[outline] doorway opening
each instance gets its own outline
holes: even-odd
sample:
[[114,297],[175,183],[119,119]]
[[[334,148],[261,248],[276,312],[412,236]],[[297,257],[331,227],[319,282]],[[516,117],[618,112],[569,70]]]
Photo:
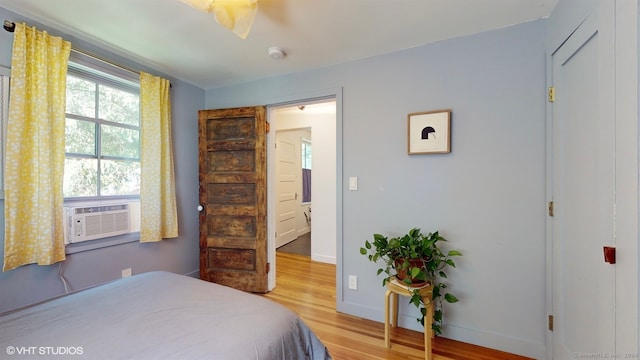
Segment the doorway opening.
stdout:
[[276,185],[276,251],[299,254],[311,257],[311,233],[312,191],[311,187],[312,173],[312,127],[305,128],[281,129],[276,132],[276,158],[275,175]]
[[337,192],[337,161],[336,98],[332,97],[270,107],[268,117],[271,129],[268,135],[268,183],[270,188],[269,203],[269,227],[274,231],[269,231],[270,241],[270,261],[275,261],[275,251],[285,251],[302,253],[315,261],[336,264]]

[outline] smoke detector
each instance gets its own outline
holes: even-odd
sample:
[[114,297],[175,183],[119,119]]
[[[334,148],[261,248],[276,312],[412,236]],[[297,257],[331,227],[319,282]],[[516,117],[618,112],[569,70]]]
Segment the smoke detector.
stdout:
[[277,60],[284,58],[286,55],[285,51],[281,48],[276,46],[273,46],[268,48],[268,54],[272,59]]

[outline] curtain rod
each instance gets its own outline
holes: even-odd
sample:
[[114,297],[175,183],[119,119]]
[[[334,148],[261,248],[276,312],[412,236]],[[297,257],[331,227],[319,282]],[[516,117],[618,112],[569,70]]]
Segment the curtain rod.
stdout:
[[[110,65],[135,74],[140,75],[140,72],[119,64],[113,62],[101,57],[94,54],[89,53],[85,51],[77,49],[72,46],[71,51],[87,56]],[[7,31],[13,33],[15,30],[15,23],[9,20],[4,20],[3,28]]]
[[8,20],[4,20],[3,28],[7,31],[10,32],[14,32],[15,30],[15,23]]
[[[121,65],[108,60],[94,54],[88,53],[88,52],[77,49],[72,46],[71,51],[93,58],[93,59],[98,60],[107,64],[138,75],[140,74],[140,72]],[[4,20],[3,28],[9,32],[15,32],[15,23],[8,20]]]

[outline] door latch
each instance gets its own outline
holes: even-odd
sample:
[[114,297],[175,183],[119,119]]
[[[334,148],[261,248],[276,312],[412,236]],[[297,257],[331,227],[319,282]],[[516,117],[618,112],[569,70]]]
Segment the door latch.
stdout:
[[605,246],[603,247],[604,257],[604,261],[607,263],[611,264],[615,264],[616,262],[616,247]]

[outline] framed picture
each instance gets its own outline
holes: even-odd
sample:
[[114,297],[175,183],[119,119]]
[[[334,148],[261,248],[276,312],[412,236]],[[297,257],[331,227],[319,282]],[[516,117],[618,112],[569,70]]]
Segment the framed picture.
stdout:
[[426,112],[414,113],[408,114],[408,154],[425,154],[450,153],[450,131],[451,109]]

